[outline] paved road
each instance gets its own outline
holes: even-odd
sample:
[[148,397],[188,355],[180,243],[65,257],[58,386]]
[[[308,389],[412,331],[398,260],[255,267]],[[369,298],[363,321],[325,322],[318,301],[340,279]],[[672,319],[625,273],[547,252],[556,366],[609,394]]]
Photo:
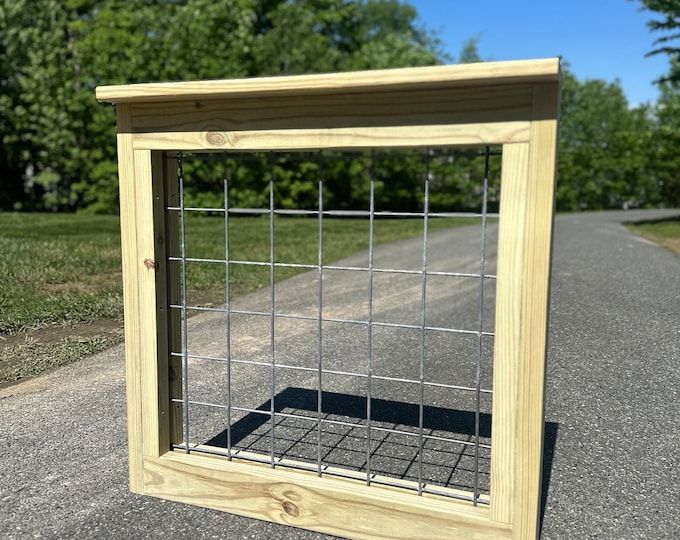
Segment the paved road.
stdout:
[[[633,212],[559,216],[556,228],[546,414],[551,438],[543,538],[674,538],[680,536],[680,368],[680,258],[627,232],[620,221],[660,216],[663,212]],[[123,364],[122,347],[116,347],[39,378],[0,391],[0,537],[66,537],[317,538],[321,535],[130,494],[127,490]],[[428,284],[428,325],[476,329],[477,284],[460,278],[433,278]],[[474,382],[475,341],[456,335],[431,332],[427,336],[428,378],[465,386]],[[374,318],[387,322],[419,325],[420,283],[416,276],[376,274]],[[374,333],[375,372],[409,378],[417,374],[420,333],[384,327]],[[324,361],[329,369],[366,373],[366,327],[328,324],[324,328]],[[477,271],[479,239],[476,228],[439,232],[430,239],[433,270]],[[325,317],[360,319],[367,317],[366,279],[342,272],[329,272],[324,279]],[[276,327],[277,362],[306,367],[317,366],[316,322],[282,321]],[[316,375],[306,371],[277,370],[277,406],[284,412],[304,413],[313,403]],[[413,447],[401,437],[375,433],[373,470],[414,479]],[[260,316],[234,317],[233,352],[238,358],[269,361],[268,320]],[[424,476],[430,483],[442,478],[449,486],[469,485],[470,451],[458,451],[456,469],[450,469],[452,449],[440,443],[429,445]],[[269,368],[243,365],[234,368],[234,400],[244,408],[266,406],[270,391]],[[303,274],[277,286],[277,310],[314,315],[317,308],[315,277]],[[335,394],[361,396],[366,387],[364,377],[326,377],[330,418],[357,420],[364,406],[361,399],[333,401]],[[224,323],[218,314],[202,314],[191,319],[190,348],[195,355],[224,355]],[[327,461],[365,468],[361,429],[330,432],[323,441]],[[223,365],[192,359],[190,395],[218,404],[224,403]],[[313,459],[316,438],[310,422],[287,422],[276,426],[277,438],[289,438],[275,449],[301,459]],[[404,408],[400,419],[393,418],[395,383],[374,384],[379,425],[413,431],[413,409]],[[408,240],[378,249],[376,266],[418,268],[420,257],[418,240]],[[445,409],[470,410],[470,394],[433,391],[426,396],[429,427],[434,434],[447,430],[433,421]],[[192,441],[203,442],[224,428],[223,409],[192,406]],[[238,445],[262,452],[269,451],[268,425],[253,421],[253,414],[239,413]],[[269,290],[240,299],[237,307],[259,310],[268,308]],[[484,329],[492,331],[493,282],[487,282]],[[458,435],[471,436],[468,418],[460,415],[449,418]],[[418,398],[412,385],[399,385],[400,399],[414,403]],[[488,385],[490,348],[485,347],[483,383]],[[362,254],[343,262],[362,265]],[[486,271],[494,272],[493,248]],[[493,246],[496,232],[491,227],[489,242]]]

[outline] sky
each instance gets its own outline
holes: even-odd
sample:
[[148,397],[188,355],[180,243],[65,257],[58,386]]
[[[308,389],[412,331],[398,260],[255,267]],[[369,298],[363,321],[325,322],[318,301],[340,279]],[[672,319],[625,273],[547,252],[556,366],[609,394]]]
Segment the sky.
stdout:
[[656,15],[652,12],[641,11],[639,2],[624,0],[409,0],[417,9],[422,23],[438,33],[445,51],[456,59],[464,41],[477,36],[480,56],[485,60],[511,60],[562,56],[579,79],[597,78],[613,81],[619,79],[631,106],[655,100],[658,94],[654,81],[668,70],[668,60],[664,54],[645,58],[645,53],[652,49],[655,37],[645,24]]

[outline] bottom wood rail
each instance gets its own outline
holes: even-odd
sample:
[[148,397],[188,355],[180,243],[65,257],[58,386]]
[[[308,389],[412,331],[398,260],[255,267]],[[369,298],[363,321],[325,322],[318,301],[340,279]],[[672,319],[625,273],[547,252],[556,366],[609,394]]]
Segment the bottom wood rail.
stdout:
[[356,480],[326,477],[320,478],[313,472],[272,469],[269,465],[250,462],[228,461],[223,458],[192,454],[176,451],[167,453],[158,458],[145,457],[143,463],[144,473],[143,490],[144,494],[241,515],[344,537],[362,539],[484,539],[511,538],[511,527],[507,524],[492,522],[489,517],[489,508],[434,495],[408,493],[396,488],[375,485],[367,486]]

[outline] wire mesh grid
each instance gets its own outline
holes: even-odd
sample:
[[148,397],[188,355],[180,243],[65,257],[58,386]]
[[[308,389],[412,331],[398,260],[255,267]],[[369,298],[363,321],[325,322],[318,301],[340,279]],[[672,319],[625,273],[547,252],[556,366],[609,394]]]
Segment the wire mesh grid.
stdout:
[[[181,313],[181,350],[169,353],[182,361],[182,395],[171,396],[171,401],[182,405],[182,439],[172,445],[188,453],[201,452],[266,463],[273,467],[288,467],[361,480],[369,485],[380,484],[470,501],[472,505],[488,504],[491,416],[483,410],[482,401],[491,402],[492,390],[482,385],[485,351],[492,350],[494,333],[485,327],[485,283],[496,280],[487,268],[488,220],[498,215],[488,212],[490,160],[500,153],[487,148],[473,156],[483,160],[483,175],[479,180],[481,203],[477,212],[433,211],[430,204],[431,174],[429,168],[436,151],[422,152],[422,208],[417,211],[376,210],[376,152],[368,155],[368,209],[326,209],[322,165],[318,169],[316,209],[276,208],[276,183],[272,175],[268,181],[266,209],[230,206],[230,192],[233,182],[228,171],[223,180],[223,206],[186,206],[186,161],[227,159],[224,155],[177,154],[169,157],[177,162],[178,204],[166,206],[168,217],[179,221],[179,253],[168,255],[168,261],[180,267],[180,296],[168,305]],[[471,218],[479,219],[477,271],[434,270],[432,263],[430,221],[434,218]],[[377,219],[406,218],[422,220],[418,268],[379,267],[375,262],[375,232]],[[475,323],[467,328],[428,323],[429,282],[441,278],[466,280],[477,288]],[[436,370],[428,374],[428,347],[434,335],[469,338],[474,342],[473,384],[458,384],[437,380]],[[367,265],[325,263],[324,227],[326,218],[362,218],[368,221]],[[385,274],[418,280],[419,320],[406,323],[380,320],[374,315],[376,277]],[[316,262],[277,261],[277,215],[317,218]],[[324,301],[327,275],[332,272],[352,272],[366,281],[366,317],[333,316]],[[417,369],[409,376],[375,370],[376,332],[409,331],[416,345]],[[315,313],[295,313],[277,309],[277,272],[280,268],[308,272],[316,281]],[[259,216],[267,220],[268,260],[236,259],[230,245],[232,219],[241,215]],[[192,257],[188,256],[187,215],[208,213],[222,215],[224,236],[223,257]],[[351,327],[365,333],[366,349],[357,355],[364,369],[342,369],[328,365],[325,349],[328,324]],[[201,305],[188,301],[187,267],[196,264],[221,265],[224,269],[224,305]],[[309,324],[315,326],[315,366],[280,361],[277,347],[281,324]],[[258,309],[236,305],[232,298],[232,267],[251,267],[268,272],[267,302]],[[189,344],[189,315],[204,311],[222,319],[224,354],[199,354]],[[232,341],[235,316],[266,321],[260,337],[268,334],[268,352],[248,358],[234,349]],[[268,399],[257,406],[240,406],[233,374],[239,368],[251,369],[249,378],[260,380],[260,389],[267,385]],[[212,373],[224,399],[210,399],[192,390],[192,375],[196,370],[192,361],[222,366],[223,370]],[[192,436],[196,410],[211,409],[221,418],[224,429]],[[437,406],[436,399],[426,400],[426,393],[465,394],[467,406],[463,411]],[[363,381],[363,395],[330,391],[330,379]],[[375,396],[377,384],[398,385],[402,400],[386,399]],[[314,388],[301,388],[295,384],[299,376],[315,381]],[[454,476],[464,470],[467,482],[456,482]],[[323,153],[316,153],[311,158],[323,165]],[[310,158],[303,154],[295,155],[298,161]]]

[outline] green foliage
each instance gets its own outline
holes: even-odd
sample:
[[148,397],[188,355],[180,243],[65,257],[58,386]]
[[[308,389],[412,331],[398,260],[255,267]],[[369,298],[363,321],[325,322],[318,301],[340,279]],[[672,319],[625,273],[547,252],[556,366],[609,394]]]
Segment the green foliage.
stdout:
[[[45,0],[36,4],[23,0],[5,1],[0,4],[0,63],[3,67],[3,97],[0,106],[0,117],[4,117],[3,153],[12,157],[15,169],[23,172],[26,187],[39,193],[48,204],[69,205],[69,190],[62,180],[74,176],[73,161],[67,157],[78,151],[73,132],[69,127],[69,113],[73,111],[74,104],[70,99],[73,87],[65,57],[69,48],[73,45],[71,38],[65,31],[67,26],[67,13],[56,0]],[[12,186],[11,191],[20,191],[19,186]]]
[[671,65],[670,73],[659,81],[662,82],[680,82],[680,48],[678,44],[680,41],[680,0],[641,0],[642,5],[646,8],[656,12],[661,15],[661,18],[653,20],[648,23],[648,27],[654,32],[665,34],[656,39],[654,43],[656,48],[649,52],[648,55],[664,54],[668,55]]
[[427,32],[417,25],[415,8],[396,0],[371,0],[366,2],[351,0],[300,0],[291,2],[273,1],[258,3],[253,48],[251,74],[276,75],[424,65],[437,63],[440,57],[438,42]]
[[564,74],[560,134],[559,175],[557,194],[557,205],[560,210],[575,210],[632,207],[657,205],[661,200],[658,182],[650,172],[649,146],[653,125],[652,113],[646,105],[631,109],[618,82],[610,83],[600,80],[579,81],[567,70]]
[[673,207],[680,207],[680,46],[680,0],[640,0],[644,7],[660,14],[661,18],[650,21],[648,25],[651,31],[664,34],[655,41],[656,48],[647,55],[665,54],[669,57],[670,72],[659,80],[660,96],[653,109],[654,121],[652,132],[649,142],[650,158],[654,164],[651,173],[658,182],[661,200],[667,205]]
[[680,207],[680,83],[663,83],[660,88],[661,94],[654,108],[654,114],[656,119],[650,142],[650,149],[654,163],[653,172],[660,187],[661,198],[669,207]]
[[678,216],[664,219],[647,221],[636,222],[626,224],[629,230],[663,246],[672,251],[680,255],[680,217],[676,217]]
[[[364,68],[434,64],[441,58],[435,38],[418,26],[414,7],[395,0],[223,0],[219,2],[212,0],[0,0],[0,81],[4,89],[0,102],[0,136],[3,142],[0,157],[0,170],[9,181],[2,184],[3,207],[36,208],[59,210],[81,208],[94,212],[114,212],[117,200],[113,109],[96,103],[93,90],[97,85],[162,80],[181,80],[332,71]],[[298,184],[289,188],[291,198],[301,189]]]
[[558,171],[557,204],[559,210],[574,210],[664,206],[680,207],[680,94],[678,84],[668,82],[660,84],[661,94],[656,103],[630,107],[618,82],[610,83],[600,80],[579,81],[566,69],[564,74],[560,131],[560,149]]
[[[316,209],[318,204],[318,182],[321,177],[324,181],[324,208],[345,210],[368,209],[370,178],[375,178],[375,201],[377,210],[414,211],[423,208],[423,177],[427,173],[430,179],[430,206],[433,211],[478,211],[481,206],[484,161],[480,151],[447,151],[400,150],[350,153],[326,152],[296,158],[290,154],[232,154],[221,162],[207,161],[191,153],[183,158],[183,172],[187,206],[222,208],[223,202],[224,177],[229,179],[229,203],[232,207],[265,208],[269,206],[269,181],[275,182],[275,203],[278,208]],[[499,193],[500,159],[492,157],[490,164],[491,187],[489,200],[491,207],[496,207]]]
[[481,57],[478,50],[478,43],[479,39],[475,37],[470,39],[465,42],[459,54],[458,62],[463,64],[466,63],[473,63],[482,61]]
[[[416,8],[399,0],[123,0],[0,0],[0,175],[0,209],[79,210],[95,213],[115,213],[118,199],[113,108],[95,102],[94,89],[97,85],[164,80],[242,77],[435,64],[446,59],[436,38],[418,23]],[[678,89],[668,82],[657,105],[630,108],[618,84],[595,80],[579,81],[567,72],[565,76],[559,168],[558,209],[567,210],[678,204]],[[330,160],[322,171],[313,159],[298,167],[280,156],[246,163],[187,164],[187,171],[196,181],[187,192],[187,202],[199,206],[221,204],[222,180],[228,172],[238,186],[231,201],[239,206],[258,207],[267,205],[266,187],[272,174],[277,184],[277,205],[311,207],[316,204],[316,183],[321,172],[326,178],[326,203],[337,208],[355,208],[364,203],[368,187],[366,158]],[[433,206],[443,210],[468,210],[477,207],[482,165],[463,157],[449,163],[432,162]],[[378,190],[379,204],[397,210],[417,206],[421,198],[422,158],[408,154],[400,160],[386,158],[375,168],[381,182],[389,178],[391,188]],[[676,0],[644,0],[646,5],[667,17],[654,28],[671,29],[677,20]],[[481,61],[475,38],[461,48],[459,62]],[[497,188],[492,186],[492,205],[497,197]]]

